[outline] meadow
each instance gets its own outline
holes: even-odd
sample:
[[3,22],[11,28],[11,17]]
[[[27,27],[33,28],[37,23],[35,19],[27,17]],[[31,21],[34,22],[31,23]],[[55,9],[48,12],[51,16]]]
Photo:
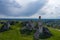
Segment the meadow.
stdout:
[[[0,32],[0,40],[33,40],[33,33],[30,35],[24,35],[20,34],[21,25],[20,22],[14,25],[11,25],[11,30],[10,30],[4,32]],[[39,39],[42,40],[60,40],[60,31],[53,29],[55,28],[48,27],[48,28],[53,35],[54,36],[49,37],[51,38],[43,39]],[[0,27],[1,29],[1,25],[0,23]]]

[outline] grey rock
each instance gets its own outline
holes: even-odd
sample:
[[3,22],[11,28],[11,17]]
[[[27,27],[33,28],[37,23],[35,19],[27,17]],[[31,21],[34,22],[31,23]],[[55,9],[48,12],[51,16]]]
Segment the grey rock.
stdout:
[[6,23],[4,23],[0,30],[0,32],[6,31],[10,29],[10,25],[7,21]]

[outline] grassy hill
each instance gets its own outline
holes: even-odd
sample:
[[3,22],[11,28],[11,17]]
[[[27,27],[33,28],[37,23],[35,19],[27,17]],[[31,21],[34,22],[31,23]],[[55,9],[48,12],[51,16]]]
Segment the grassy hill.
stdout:
[[[20,23],[16,24],[11,26],[12,29],[8,31],[2,32],[0,34],[0,40],[33,40],[33,35],[32,34],[30,35],[21,35],[19,29],[20,31],[20,26],[21,28]],[[52,37],[45,39],[41,39],[44,40],[59,40],[60,38],[60,31],[56,30],[52,28],[49,28],[49,29],[53,35]]]

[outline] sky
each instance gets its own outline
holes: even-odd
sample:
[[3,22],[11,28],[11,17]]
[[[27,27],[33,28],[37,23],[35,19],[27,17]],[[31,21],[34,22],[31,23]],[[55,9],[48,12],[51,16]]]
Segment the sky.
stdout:
[[43,19],[60,19],[60,0],[0,0],[0,18],[38,18],[40,15],[42,18]]

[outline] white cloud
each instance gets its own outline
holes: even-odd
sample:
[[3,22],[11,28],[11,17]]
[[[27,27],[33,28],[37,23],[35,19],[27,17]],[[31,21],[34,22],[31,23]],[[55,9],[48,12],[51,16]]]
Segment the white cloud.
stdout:
[[41,15],[43,19],[58,19],[56,18],[60,19],[59,16],[60,18],[60,0],[49,0],[47,4],[34,15],[36,18],[40,15]]

